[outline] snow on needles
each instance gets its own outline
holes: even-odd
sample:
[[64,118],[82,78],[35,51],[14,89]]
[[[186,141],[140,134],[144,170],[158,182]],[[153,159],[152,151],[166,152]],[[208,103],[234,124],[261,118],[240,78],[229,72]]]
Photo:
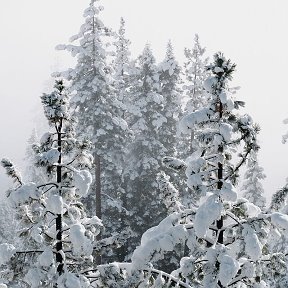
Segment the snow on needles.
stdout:
[[207,198],[206,202],[203,203],[198,209],[195,216],[195,224],[194,222],[195,231],[196,235],[200,238],[201,238],[205,237],[208,229],[211,224],[215,221],[220,218],[222,209],[223,209],[223,205],[220,200],[218,195],[213,194]]
[[0,244],[0,265],[2,265],[8,262],[12,258],[15,253],[16,249],[13,245],[5,243],[4,244]]
[[74,184],[76,189],[76,193],[78,196],[85,197],[87,194],[90,186],[92,182],[92,177],[91,173],[87,170],[82,170],[80,171],[74,171]]
[[93,248],[91,241],[85,236],[85,232],[86,230],[84,226],[80,223],[76,223],[70,227],[70,235],[69,237],[72,243],[73,247],[73,254],[79,256],[89,256],[92,254]]
[[271,214],[271,220],[272,224],[279,228],[283,229],[288,230],[288,215],[287,215],[277,212]]

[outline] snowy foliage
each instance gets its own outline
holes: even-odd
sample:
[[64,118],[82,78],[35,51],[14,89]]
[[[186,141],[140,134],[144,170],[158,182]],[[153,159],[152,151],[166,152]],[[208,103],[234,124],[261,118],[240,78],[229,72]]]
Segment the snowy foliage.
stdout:
[[253,153],[251,153],[249,158],[248,160],[247,169],[244,176],[244,182],[242,186],[242,191],[244,192],[243,196],[253,203],[261,208],[265,207],[266,200],[264,196],[263,197],[264,190],[262,185],[260,181],[262,180],[266,177],[264,173],[263,172],[263,168],[259,166],[257,158],[257,154]]
[[[56,82],[55,89],[51,94],[45,94],[41,97],[46,117],[55,130],[38,145],[38,159],[36,164],[44,166],[49,174],[49,182],[45,183],[21,182],[19,180],[15,188],[10,190],[8,198],[16,209],[20,222],[19,236],[26,239],[25,244],[18,247],[5,243],[0,246],[2,276],[6,283],[12,284],[17,282],[24,287],[25,283],[32,287],[43,287],[58,283],[58,287],[76,287],[74,283],[79,282],[78,287],[88,287],[89,283],[88,279],[76,273],[69,264],[73,263],[73,267],[83,268],[91,265],[93,258],[92,254],[96,235],[100,233],[103,225],[100,220],[87,217],[79,198],[86,194],[91,183],[91,175],[87,170],[83,170],[88,159],[80,164],[83,154],[79,153],[79,147],[85,148],[73,136],[74,123],[69,112],[69,99],[61,80]],[[2,164],[10,176],[21,180],[12,163],[7,160],[2,160]],[[27,254],[29,262],[21,264],[21,258]],[[85,278],[86,286],[81,285],[81,278]],[[75,175],[76,180],[72,181]]]
[[134,240],[130,242],[133,250],[138,244],[142,233],[150,227],[159,223],[165,214],[165,207],[160,201],[158,183],[157,185],[156,176],[162,163],[162,158],[167,150],[161,141],[160,131],[163,123],[167,121],[164,112],[164,108],[165,102],[164,98],[160,93],[160,87],[159,76],[155,60],[150,48],[147,44],[143,52],[139,57],[135,65],[136,71],[133,78],[133,85],[131,88],[131,103],[133,103],[128,116],[128,122],[134,134],[134,139],[128,147],[129,151],[125,160],[124,179],[127,198],[126,203],[127,210],[131,213],[130,217],[130,227],[136,234]]
[[[122,175],[127,143],[130,137],[130,133],[127,123],[124,119],[126,87],[129,64],[129,53],[128,49],[129,41],[125,39],[124,21],[122,19],[119,33],[114,33],[106,27],[100,18],[100,14],[103,9],[96,1],[91,1],[89,6],[84,13],[85,22],[81,27],[79,33],[70,39],[72,44],[58,46],[58,49],[70,52],[77,60],[75,67],[57,74],[69,81],[69,90],[73,95],[71,100],[72,106],[75,110],[74,115],[78,117],[77,136],[88,138],[92,143],[91,151],[94,157],[93,170],[92,191],[83,201],[87,207],[90,215],[94,215],[96,209],[96,215],[102,218],[106,228],[105,235],[122,231],[124,225],[120,224],[118,219],[122,217],[122,211],[116,208],[123,206],[123,198]],[[83,177],[88,180],[82,171],[82,175],[76,172],[75,177],[76,194],[84,196],[88,192],[87,187],[79,189]],[[116,37],[114,54],[111,43],[113,35]]]
[[[187,182],[193,193],[198,191],[201,197],[198,208],[186,209],[182,206],[178,206],[178,210],[166,218],[157,226],[146,231],[142,237],[141,244],[134,252],[132,258],[132,269],[148,269],[149,265],[156,262],[175,249],[179,243],[186,243],[188,249],[184,249],[185,256],[181,259],[179,268],[171,274],[190,287],[268,287],[282,284],[286,281],[284,276],[288,269],[283,263],[284,253],[271,244],[269,234],[280,235],[287,227],[287,216],[281,213],[264,214],[261,209],[246,199],[238,197],[234,187],[237,183],[238,171],[248,158],[250,154],[254,155],[258,148],[256,137],[258,127],[254,125],[250,116],[246,115],[242,116],[234,112],[235,100],[229,90],[228,83],[236,66],[219,54],[215,55],[214,62],[208,68],[212,74],[204,86],[210,100],[207,106],[184,117],[181,125],[187,133],[193,128],[200,147],[185,161],[187,165],[180,165],[186,168]],[[169,185],[167,177],[165,185],[167,191],[176,198],[177,192]],[[244,151],[238,154],[239,160],[234,153],[239,145]],[[182,163],[172,159],[172,163]],[[279,275],[277,267],[281,267]]]

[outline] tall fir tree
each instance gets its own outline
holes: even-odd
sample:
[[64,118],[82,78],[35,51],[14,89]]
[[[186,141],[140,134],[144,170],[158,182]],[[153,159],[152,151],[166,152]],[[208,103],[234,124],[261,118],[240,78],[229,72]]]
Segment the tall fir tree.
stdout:
[[35,165],[45,168],[49,181],[44,183],[24,182],[12,163],[5,158],[1,162],[7,173],[15,182],[15,188],[10,190],[8,197],[16,210],[21,227],[20,234],[24,244],[24,249],[5,243],[0,245],[0,253],[1,277],[10,287],[16,284],[20,287],[55,287],[59,288],[70,287],[88,287],[90,283],[89,276],[82,272],[93,264],[92,252],[95,244],[96,236],[101,230],[103,226],[100,219],[95,216],[91,218],[87,217],[80,199],[86,196],[93,178],[88,170],[91,164],[91,156],[87,151],[88,143],[76,140],[74,131],[75,119],[71,116],[69,108],[69,98],[63,86],[63,80],[56,81],[55,90],[49,94],[44,94],[41,98],[45,114],[53,131],[45,133],[40,144],[33,147],[37,155]]
[[185,96],[187,97],[187,101],[185,109],[188,113],[202,108],[206,105],[209,95],[205,94],[203,90],[203,83],[205,79],[209,76],[209,70],[206,69],[209,59],[203,55],[205,55],[206,49],[200,45],[199,37],[196,33],[194,40],[194,45],[192,49],[186,48],[184,50],[185,61],[184,64],[184,84],[183,88]]
[[[184,79],[183,80],[184,84],[182,89],[183,89],[184,98],[186,98],[186,102],[184,108],[184,116],[199,109],[201,109],[206,105],[208,100],[209,94],[205,93],[205,90],[203,86],[204,80],[209,76],[210,72],[205,68],[208,64],[208,57],[205,57],[206,49],[202,47],[199,40],[199,36],[196,34],[194,38],[194,44],[192,49],[186,48],[184,50],[184,54],[185,58],[183,75]],[[199,144],[195,136],[195,131],[191,128],[191,134],[182,134],[179,138],[178,150],[180,151],[178,157],[184,158],[189,157],[192,153],[198,149]],[[184,203],[190,206],[198,206],[199,197],[200,195],[190,189],[186,187],[186,189],[182,189],[182,196]]]
[[163,109],[163,113],[166,119],[161,126],[158,133],[164,146],[166,150],[167,155],[176,156],[176,150],[177,142],[176,131],[178,122],[180,117],[182,113],[182,96],[180,87],[181,81],[180,75],[181,71],[181,68],[174,56],[173,47],[171,41],[169,41],[167,47],[165,58],[158,66],[159,72],[160,92],[163,97],[164,105]]
[[95,171],[95,180],[93,197],[88,198],[87,204],[90,211],[94,214],[96,205],[96,215],[102,218],[109,233],[117,232],[119,225],[117,225],[122,213],[122,209],[114,209],[121,206],[121,200],[119,203],[119,197],[123,194],[121,179],[123,164],[123,154],[125,151],[125,145],[129,132],[127,124],[123,119],[123,104],[117,92],[119,92],[115,87],[115,82],[113,78],[113,68],[108,62],[108,58],[112,55],[107,49],[111,41],[112,32],[103,24],[98,15],[104,7],[96,5],[97,0],[91,0],[89,7],[84,11],[85,22],[81,27],[79,33],[71,38],[75,45],[60,45],[57,49],[67,50],[77,57],[76,67],[60,74],[71,82],[70,91],[75,94],[72,99],[72,104],[79,119],[78,129],[83,137],[87,137],[91,140],[93,145],[92,150],[95,161],[94,165]]
[[128,122],[134,134],[134,139],[129,147],[129,153],[126,160],[126,167],[124,175],[127,194],[127,209],[133,214],[129,217],[132,230],[136,233],[135,240],[130,242],[130,249],[134,249],[139,243],[140,237],[146,229],[158,223],[163,216],[164,210],[164,205],[159,202],[159,195],[156,175],[161,165],[161,160],[167,150],[161,142],[159,138],[159,133],[162,126],[167,120],[163,112],[164,106],[164,98],[160,93],[159,74],[155,63],[155,59],[149,46],[147,44],[144,50],[137,60],[136,65],[137,73],[134,74],[132,86],[130,91],[133,103],[129,113]]
[[265,197],[263,196],[264,192],[263,186],[261,182],[260,181],[266,178],[266,176],[263,172],[263,168],[259,166],[257,157],[258,158],[256,153],[250,153],[250,156],[247,163],[247,169],[244,175],[244,181],[242,186],[243,196],[251,202],[256,205],[262,209],[265,207],[266,201]]

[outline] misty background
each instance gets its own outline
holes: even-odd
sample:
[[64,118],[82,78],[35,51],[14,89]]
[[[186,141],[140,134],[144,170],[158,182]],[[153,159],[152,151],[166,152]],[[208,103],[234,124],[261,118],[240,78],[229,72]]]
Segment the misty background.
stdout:
[[[226,0],[182,0],[178,1],[166,0],[120,0],[103,0],[99,2],[106,8],[100,17],[106,25],[118,31],[121,15],[126,20],[126,35],[131,41],[132,56],[136,57],[141,53],[146,43],[150,43],[158,62],[163,60],[168,40],[171,39],[177,59],[181,64],[184,58],[184,47],[192,48],[195,33],[199,33],[201,45],[207,48],[206,56],[212,56],[215,52],[220,51],[238,65],[231,86],[242,86],[236,97],[246,102],[246,108],[241,110],[250,114],[261,127],[259,138],[260,145],[259,162],[264,168],[267,177],[263,183],[267,197],[284,185],[288,176],[288,163],[287,159],[288,146],[281,143],[282,136],[288,129],[282,122],[288,115],[287,79],[288,55],[288,34],[287,1],[249,0],[236,1]],[[69,38],[77,33],[83,21],[83,12],[90,0],[26,0],[15,0],[13,1],[0,1],[0,33],[1,37],[0,56],[0,158],[9,158],[20,168],[24,169],[25,163],[24,158],[28,140],[34,127],[40,131],[45,123],[39,96],[49,90],[53,81],[50,76],[52,72],[74,65],[74,61],[68,53],[56,51],[54,46],[68,42]],[[2,197],[11,183],[5,174],[4,169],[0,168],[0,194]]]

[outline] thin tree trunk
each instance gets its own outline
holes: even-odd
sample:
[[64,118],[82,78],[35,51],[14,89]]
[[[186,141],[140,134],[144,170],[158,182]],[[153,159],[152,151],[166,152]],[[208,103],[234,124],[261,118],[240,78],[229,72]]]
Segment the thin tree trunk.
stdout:
[[[217,243],[222,244],[224,243],[224,233],[223,226],[224,222],[223,217],[222,215],[219,220],[216,221],[216,224],[218,231],[221,230],[218,234],[218,236]],[[218,163],[217,178],[218,180],[217,185],[217,189],[220,190],[222,189],[223,183],[223,163],[219,162]],[[219,115],[219,120],[221,120],[223,113],[223,106],[221,101],[219,100],[220,101],[219,106],[219,111],[218,109]],[[218,153],[221,154],[223,153],[223,146],[220,146],[218,149]],[[219,280],[217,284],[222,288],[223,286]]]
[[[63,248],[62,241],[62,214],[57,214],[56,221],[56,241],[57,239],[56,246],[56,255],[57,271],[60,276],[64,271],[63,270],[64,263],[63,262],[62,250]],[[62,134],[61,135],[62,125],[62,119],[58,127],[56,127],[57,131],[57,139],[58,151],[60,155],[58,159],[57,174],[57,178],[56,180],[59,185],[58,192],[61,197],[61,188],[62,174],[61,167],[62,161],[61,157],[62,139],[61,140]]]
[[[101,164],[100,157],[95,151],[94,155],[95,171],[95,190],[96,196],[95,194],[96,202],[96,216],[100,219],[102,218],[101,195]],[[97,265],[101,264],[101,255],[97,255],[96,258],[96,263]],[[101,234],[99,233],[96,238],[97,240],[101,240]]]

